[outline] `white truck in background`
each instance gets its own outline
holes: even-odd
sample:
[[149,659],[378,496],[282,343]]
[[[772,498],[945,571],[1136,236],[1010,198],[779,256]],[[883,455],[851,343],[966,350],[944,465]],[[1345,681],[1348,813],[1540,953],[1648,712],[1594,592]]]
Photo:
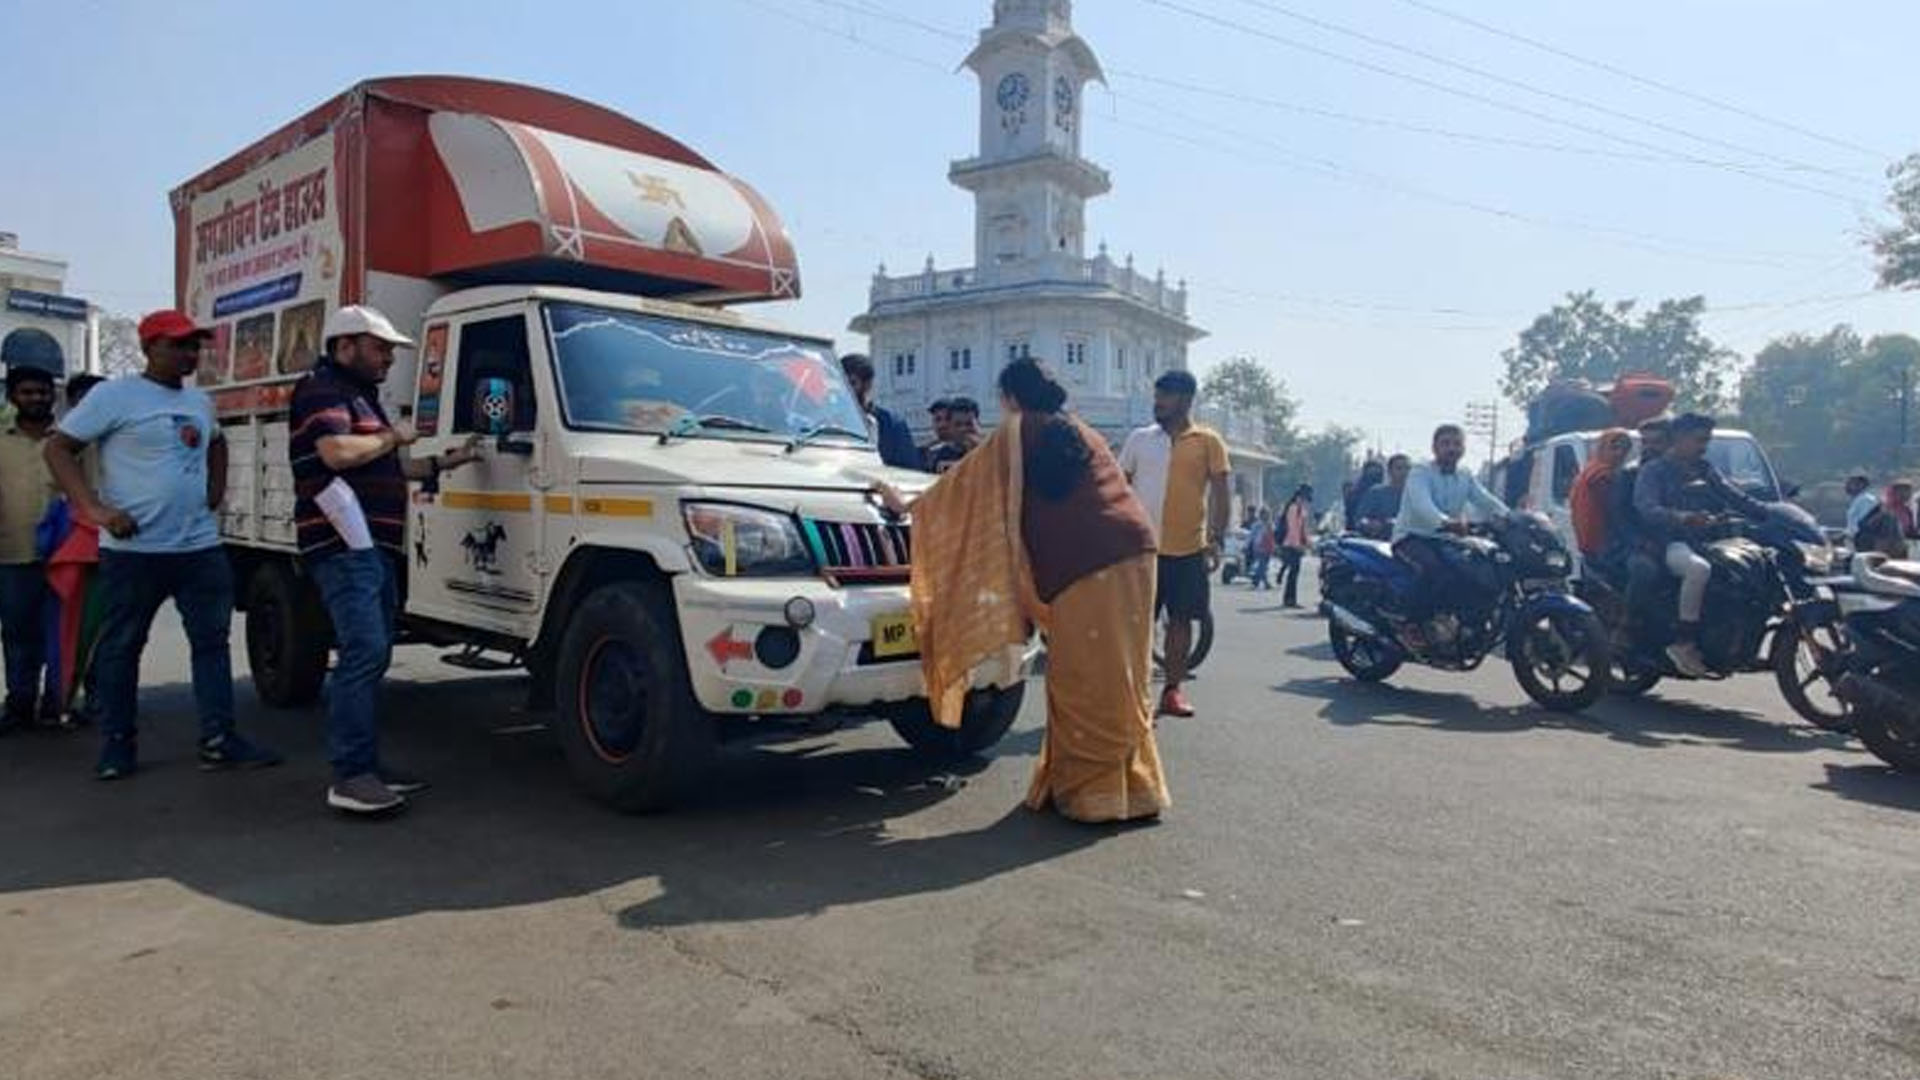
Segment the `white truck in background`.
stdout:
[[758,326],[718,304],[798,296],[797,260],[778,220],[759,194],[679,143],[615,112],[537,88],[455,77],[402,77],[360,83],[173,191],[178,304],[216,334],[199,379],[215,397],[232,453],[222,528],[236,568],[248,655],[258,696],[273,706],[302,706],[317,697],[329,658],[330,626],[297,553],[286,405],[292,386],[320,352],[319,329],[334,306],[361,302],[383,310],[420,348],[402,352],[381,392],[385,409],[420,432],[413,454],[435,454],[483,434],[481,461],[409,489],[399,641],[439,646],[462,667],[524,667],[581,786],[622,810],[663,808],[700,781],[726,717],[763,721],[833,712],[885,716],[913,747],[940,757],[983,752],[1005,734],[1021,704],[1032,652],[1008,656],[979,670],[960,730],[931,723],[908,608],[911,528],[886,518],[869,494],[877,478],[912,488],[925,479],[883,468],[827,341]]

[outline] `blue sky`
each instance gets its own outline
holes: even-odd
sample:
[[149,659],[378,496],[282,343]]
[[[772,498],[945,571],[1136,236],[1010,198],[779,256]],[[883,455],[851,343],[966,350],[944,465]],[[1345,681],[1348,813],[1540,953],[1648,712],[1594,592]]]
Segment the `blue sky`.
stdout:
[[[1646,300],[1703,292],[1716,308],[1708,329],[1747,356],[1776,334],[1848,321],[1865,331],[1920,330],[1920,296],[1877,294],[1857,233],[1879,209],[1884,165],[1920,145],[1920,117],[1907,86],[1920,9],[1912,0],[1619,0],[1601,5],[1481,0],[1079,0],[1074,21],[1109,70],[1109,90],[1089,90],[1085,152],[1114,175],[1114,191],[1090,206],[1087,235],[1193,286],[1192,314],[1212,334],[1193,350],[1196,369],[1237,353],[1258,356],[1289,382],[1309,424],[1352,423],[1388,447],[1422,444],[1432,424],[1495,392],[1499,353],[1530,318],[1572,288]],[[20,233],[23,247],[69,258],[71,291],[126,312],[170,303],[168,188],[364,76],[444,71],[536,83],[609,105],[684,140],[762,190],[782,214],[801,253],[806,299],[760,313],[855,344],[847,330],[877,262],[903,272],[932,254],[943,267],[971,261],[970,201],[944,181],[947,162],[973,152],[975,83],[956,66],[991,11],[988,0],[663,0],[530,4],[336,1],[323,6],[0,0],[0,36],[9,41],[7,126],[0,142],[0,228]],[[1578,63],[1422,9],[1433,5],[1756,115],[1762,120]]]

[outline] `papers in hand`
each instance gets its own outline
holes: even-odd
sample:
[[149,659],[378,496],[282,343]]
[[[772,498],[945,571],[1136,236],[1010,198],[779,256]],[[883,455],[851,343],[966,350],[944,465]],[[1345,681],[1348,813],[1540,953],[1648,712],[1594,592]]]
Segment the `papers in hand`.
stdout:
[[357,496],[344,479],[337,477],[315,497],[315,502],[350,550],[365,550],[374,547],[367,521]]

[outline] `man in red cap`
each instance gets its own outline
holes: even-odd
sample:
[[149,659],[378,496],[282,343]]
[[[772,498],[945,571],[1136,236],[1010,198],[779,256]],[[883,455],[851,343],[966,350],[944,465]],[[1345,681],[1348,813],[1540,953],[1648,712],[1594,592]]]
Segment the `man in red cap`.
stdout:
[[[174,600],[190,642],[193,689],[200,722],[199,758],[204,769],[247,768],[278,764],[280,757],[235,733],[229,635],[234,593],[231,569],[221,546],[216,513],[225,495],[228,453],[208,395],[187,383],[197,368],[207,332],[178,311],[159,311],[142,318],[137,330],[147,365],[142,374],[114,379],[97,387],[60,421],[45,450],[48,467],[75,509],[102,528],[100,574],[106,612],[94,666],[103,742],[95,777],[107,781],[132,775],[138,764],[135,723],[139,661],[153,619],[166,599]],[[78,454],[89,445],[97,446],[100,491],[90,486]]]

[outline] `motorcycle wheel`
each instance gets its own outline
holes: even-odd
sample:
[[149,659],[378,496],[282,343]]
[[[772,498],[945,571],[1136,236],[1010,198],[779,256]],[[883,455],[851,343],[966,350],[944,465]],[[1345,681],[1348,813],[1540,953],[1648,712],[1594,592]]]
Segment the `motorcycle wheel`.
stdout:
[[1356,636],[1334,622],[1329,622],[1330,645],[1340,665],[1355,679],[1366,682],[1378,682],[1390,677],[1402,664],[1404,657],[1396,647],[1375,639]]
[[1510,644],[1510,659],[1516,679],[1532,699],[1549,710],[1569,713],[1592,706],[1608,689],[1611,664],[1609,643],[1599,619],[1591,613],[1554,611],[1540,615],[1521,624]]
[[1834,680],[1823,671],[1822,656],[1828,657],[1825,667],[1832,668],[1848,649],[1839,626],[1827,625],[1798,631],[1790,624],[1775,631],[1770,650],[1770,663],[1782,696],[1798,716],[1815,727],[1841,733],[1852,732],[1852,707],[1836,694]]
[[1885,715],[1881,710],[1869,707],[1856,710],[1852,713],[1853,732],[1870,752],[1896,770],[1905,773],[1920,775],[1920,731]]
[[1657,670],[1629,668],[1625,661],[1616,659],[1612,664],[1608,685],[1608,693],[1623,697],[1638,697],[1645,694],[1661,681],[1663,675]]

